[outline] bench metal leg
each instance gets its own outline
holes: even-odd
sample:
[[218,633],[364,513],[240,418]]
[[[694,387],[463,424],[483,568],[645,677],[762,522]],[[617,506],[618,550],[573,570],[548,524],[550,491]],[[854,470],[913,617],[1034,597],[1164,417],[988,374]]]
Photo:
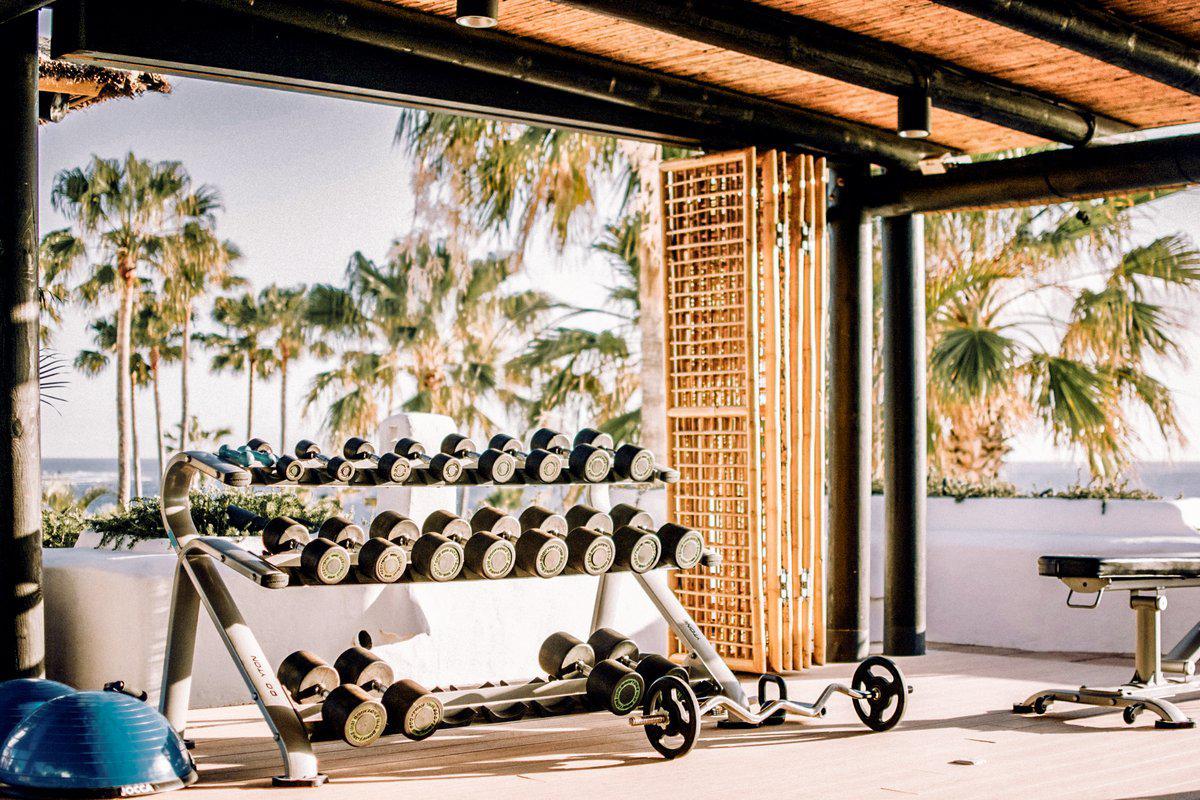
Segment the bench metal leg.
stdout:
[[200,603],[199,595],[181,562],[175,570],[164,660],[164,671],[160,692],[159,709],[171,725],[181,736],[185,735],[189,707],[196,633]]

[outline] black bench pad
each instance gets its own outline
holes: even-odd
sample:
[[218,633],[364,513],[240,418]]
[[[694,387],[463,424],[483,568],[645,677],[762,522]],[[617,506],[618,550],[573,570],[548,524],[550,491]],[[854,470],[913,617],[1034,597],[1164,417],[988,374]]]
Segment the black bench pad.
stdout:
[[1200,578],[1200,554],[1180,554],[1139,557],[1123,556],[1108,557],[1090,556],[1041,556],[1038,561],[1039,575],[1063,578],[1114,578],[1151,579],[1155,578],[1180,579]]

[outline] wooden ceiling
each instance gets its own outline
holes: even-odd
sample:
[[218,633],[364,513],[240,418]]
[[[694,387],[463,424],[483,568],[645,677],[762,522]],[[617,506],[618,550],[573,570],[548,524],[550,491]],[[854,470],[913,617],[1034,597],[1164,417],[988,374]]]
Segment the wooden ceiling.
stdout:
[[[758,0],[759,4],[829,24],[926,54],[1087,108],[1144,129],[1200,122],[1200,98],[1063,48],[925,0]],[[837,80],[667,34],[547,0],[502,0],[499,30],[667,73],[692,78],[890,130],[895,129],[895,97]],[[973,154],[1041,143],[1036,137],[935,108],[931,140]],[[1200,0],[1102,0],[1107,9],[1192,42],[1200,42]],[[455,0],[380,0],[449,18],[454,14]]]

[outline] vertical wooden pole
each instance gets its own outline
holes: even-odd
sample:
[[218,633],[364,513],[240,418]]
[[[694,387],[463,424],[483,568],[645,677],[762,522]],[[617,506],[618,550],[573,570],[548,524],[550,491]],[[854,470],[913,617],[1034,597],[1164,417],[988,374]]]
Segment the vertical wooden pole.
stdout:
[[885,218],[882,222],[882,276],[884,399],[883,414],[884,483],[886,551],[884,585],[884,652],[896,655],[921,655],[925,653],[925,597],[926,420],[926,385],[923,218],[912,214]]
[[44,674],[44,635],[41,584],[41,520],[38,352],[39,304],[38,300],[37,153],[38,61],[37,52],[37,13],[28,13],[0,25],[0,680]]
[[831,661],[856,661],[867,656],[869,645],[869,601],[870,493],[872,302],[871,233],[869,221],[854,194],[869,174],[866,166],[836,166],[832,176],[828,214],[830,258],[830,396],[828,485],[829,499],[829,529],[826,656]]

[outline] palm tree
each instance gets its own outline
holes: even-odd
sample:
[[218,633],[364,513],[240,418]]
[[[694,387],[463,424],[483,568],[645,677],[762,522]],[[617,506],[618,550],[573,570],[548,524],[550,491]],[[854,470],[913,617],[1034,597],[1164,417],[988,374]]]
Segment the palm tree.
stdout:
[[189,385],[190,373],[190,350],[196,302],[214,289],[226,291],[245,285],[245,281],[232,273],[232,266],[242,255],[232,242],[220,240],[214,229],[215,213],[222,207],[217,192],[210,187],[202,186],[181,201],[176,227],[164,241],[159,260],[164,277],[163,288],[168,299],[171,316],[181,330],[180,378],[181,410],[179,430],[183,432],[181,449],[188,448],[186,421],[191,418]]
[[193,416],[189,421],[188,428],[185,436],[178,424],[170,431],[165,434],[166,443],[171,450],[180,451],[184,449],[182,444],[185,440],[192,446],[200,447],[208,445],[214,445],[220,440],[232,435],[232,429],[223,425],[210,430],[203,427],[198,417]]
[[[226,329],[224,333],[202,334],[200,340],[210,349],[215,351],[211,364],[214,372],[245,372],[247,379],[246,437],[253,437],[254,390],[256,380],[269,377],[278,365],[275,351],[266,346],[267,333],[271,322],[266,310],[252,293],[247,292],[240,295],[219,297],[214,303],[212,318]],[[185,437],[189,432],[181,428],[181,437]]]
[[1179,358],[1173,342],[1182,325],[1163,300],[1200,289],[1200,254],[1181,236],[1166,236],[1140,246],[1129,246],[1130,210],[1154,198],[1150,195],[1033,209],[960,212],[931,217],[927,228],[930,434],[936,469],[944,475],[971,480],[996,479],[1015,431],[1034,421],[1044,426],[1056,443],[1078,446],[1085,455],[1094,480],[1102,484],[1117,481],[1129,464],[1135,435],[1128,415],[1139,406],[1151,412],[1163,437],[1169,441],[1182,438],[1170,392],[1150,372],[1151,359]]
[[267,332],[277,364],[280,377],[280,427],[279,452],[287,452],[287,430],[288,408],[287,399],[289,368],[292,363],[308,354],[324,359],[332,354],[332,349],[322,339],[313,336],[313,328],[306,324],[304,314],[307,302],[307,287],[302,285],[293,287],[280,287],[273,284],[261,290],[257,301],[267,321]]
[[412,393],[400,406],[409,411],[433,411],[450,415],[468,430],[495,427],[488,410],[489,401],[507,408],[519,399],[497,381],[516,338],[533,330],[554,302],[536,290],[512,291],[505,285],[514,270],[511,259],[492,257],[459,261],[442,242],[432,243],[420,235],[409,243],[396,243],[386,263],[379,265],[355,252],[346,270],[346,286],[317,285],[310,291],[305,320],[345,343],[338,365],[315,376],[307,398],[309,408],[324,397],[332,397],[324,423],[331,434],[360,433],[376,426],[383,409],[394,409],[402,378],[412,383]]
[[131,326],[136,297],[140,290],[139,269],[150,264],[177,201],[187,194],[191,180],[179,161],[154,162],[142,160],[129,153],[123,160],[94,157],[85,167],[62,170],[55,176],[51,193],[51,204],[72,222],[71,228],[48,233],[43,252],[50,257],[48,271],[65,281],[79,263],[96,264],[84,286],[111,287],[116,293],[116,320],[118,462],[117,505],[125,508],[130,498],[130,481],[132,424],[130,403],[131,389]]

